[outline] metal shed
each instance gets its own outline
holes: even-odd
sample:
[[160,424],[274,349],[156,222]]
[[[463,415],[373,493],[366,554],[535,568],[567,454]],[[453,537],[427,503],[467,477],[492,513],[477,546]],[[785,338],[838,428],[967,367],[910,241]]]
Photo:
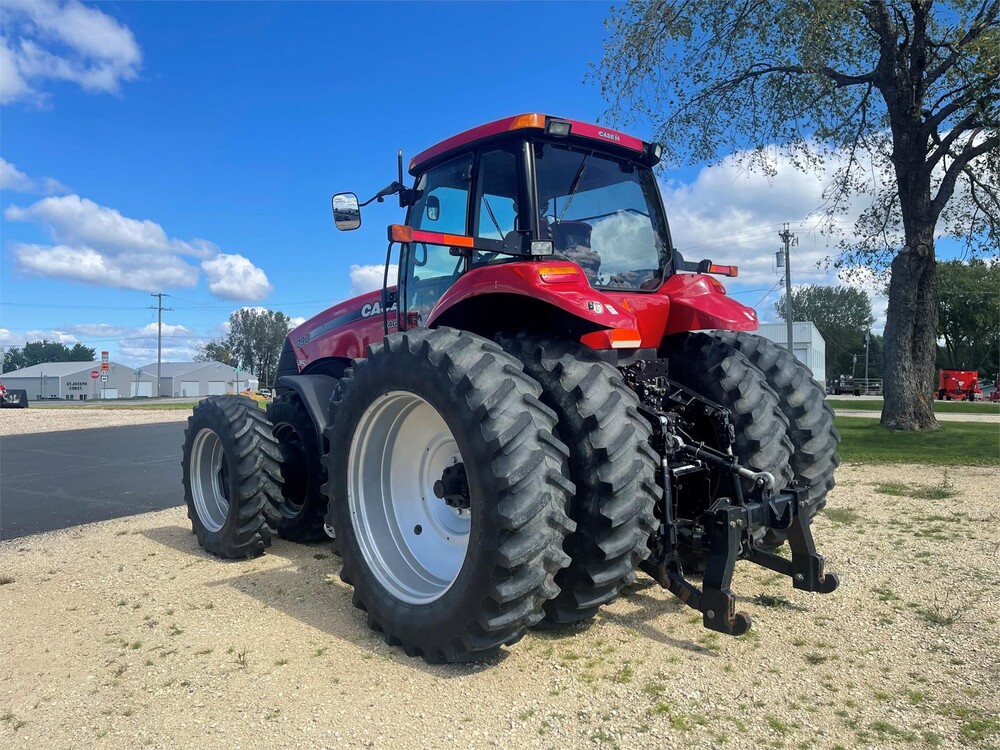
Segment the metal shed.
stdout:
[[[197,398],[234,392],[239,392],[247,388],[257,389],[257,379],[252,377],[246,372],[222,363],[211,362],[165,362],[160,365],[161,381],[160,394],[164,397],[176,397]],[[143,366],[141,370],[155,381],[158,365],[154,362]]]
[[[814,377],[822,387],[826,387],[825,356],[825,341],[816,327],[811,321],[793,323],[793,352],[798,360],[805,364],[812,372]],[[787,323],[765,323],[760,325],[759,334],[785,348],[787,340]]]
[[[112,361],[108,362],[107,383],[100,380],[101,362],[64,362],[40,364],[3,374],[0,379],[8,389],[25,389],[30,401],[49,400],[86,400],[123,398],[152,395],[155,378],[136,370],[129,366]],[[94,372],[99,373],[97,378],[91,377]]]

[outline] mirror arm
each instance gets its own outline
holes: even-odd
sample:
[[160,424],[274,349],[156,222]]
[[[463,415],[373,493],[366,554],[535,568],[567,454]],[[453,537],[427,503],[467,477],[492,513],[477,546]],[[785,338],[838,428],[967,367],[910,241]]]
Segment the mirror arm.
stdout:
[[399,193],[401,201],[405,200],[408,206],[413,192],[398,181],[395,181],[381,190],[374,196],[368,200],[359,204],[360,208],[368,205],[373,202],[383,203],[385,197]]

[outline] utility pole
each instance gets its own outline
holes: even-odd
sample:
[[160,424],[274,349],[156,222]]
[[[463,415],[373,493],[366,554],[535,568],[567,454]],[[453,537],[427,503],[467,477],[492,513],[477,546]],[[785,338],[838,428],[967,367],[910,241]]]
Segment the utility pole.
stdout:
[[162,353],[162,312],[165,310],[172,311],[172,308],[164,308],[162,304],[164,293],[151,293],[151,296],[158,298],[158,303],[155,307],[151,306],[150,309],[156,309],[158,314],[157,321],[157,371],[156,394],[158,398],[161,397],[161,375]]
[[790,232],[786,221],[783,231],[778,236],[783,240],[784,248],[785,284],[786,310],[785,314],[787,330],[787,350],[794,355],[793,342],[793,319],[790,262],[790,246],[799,244],[797,238]]

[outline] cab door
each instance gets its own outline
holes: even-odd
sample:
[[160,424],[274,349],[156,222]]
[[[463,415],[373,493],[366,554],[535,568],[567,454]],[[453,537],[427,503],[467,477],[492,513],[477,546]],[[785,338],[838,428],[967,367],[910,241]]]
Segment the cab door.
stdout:
[[[399,272],[399,325],[402,330],[423,325],[436,303],[467,268],[468,256],[466,249],[422,242],[411,242],[404,245]],[[438,233],[465,236],[469,234],[469,212],[474,160],[474,153],[468,153],[455,158],[426,172],[418,178],[415,188],[415,197],[407,216],[407,225],[415,229]]]

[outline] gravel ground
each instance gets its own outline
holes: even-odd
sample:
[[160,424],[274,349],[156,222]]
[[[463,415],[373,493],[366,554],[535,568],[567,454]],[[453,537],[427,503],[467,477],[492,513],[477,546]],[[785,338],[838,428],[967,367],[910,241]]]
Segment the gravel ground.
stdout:
[[14,435],[44,432],[99,428],[103,427],[181,421],[186,420],[190,414],[190,410],[151,409],[147,410],[135,409],[105,409],[80,407],[72,409],[29,409],[0,409],[0,437]]
[[182,508],[0,543],[0,744],[5,748],[550,748],[805,748],[906,747],[985,748],[1000,746],[1000,628],[997,617],[1000,567],[998,471],[991,469],[948,469],[905,466],[844,465],[828,512],[816,522],[816,536],[843,585],[826,597],[798,592],[763,569],[740,564],[734,587],[756,623],[751,633],[736,640],[706,631],[669,594],[644,582],[601,613],[590,629],[530,634],[498,660],[475,666],[430,666],[382,643],[366,626],[326,547],[278,542],[264,558],[222,563],[199,550]]

